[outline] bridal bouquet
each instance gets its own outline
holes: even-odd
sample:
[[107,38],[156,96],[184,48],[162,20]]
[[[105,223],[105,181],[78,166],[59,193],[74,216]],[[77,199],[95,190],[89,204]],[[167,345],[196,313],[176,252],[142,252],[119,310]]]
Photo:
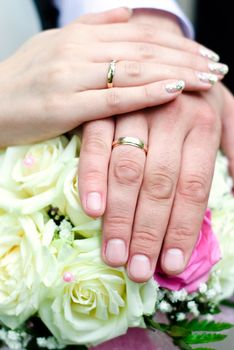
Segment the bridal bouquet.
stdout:
[[[123,334],[131,327],[146,327],[159,330],[172,337],[175,344],[182,349],[193,349],[192,344],[206,343],[224,339],[225,335],[220,332],[231,327],[229,323],[218,323],[213,320],[213,315],[219,311],[219,306],[223,300],[233,296],[234,289],[234,199],[231,193],[232,183],[228,176],[226,159],[220,154],[218,156],[209,207],[204,218],[196,248],[185,272],[175,277],[167,276],[157,267],[154,278],[143,284],[137,284],[128,279],[125,268],[112,268],[103,263],[100,256],[101,238],[101,220],[88,217],[84,214],[79,200],[77,170],[79,163],[79,153],[80,141],[77,136],[70,137],[63,136],[32,145],[9,147],[0,152],[0,341],[11,349],[84,349],[99,344]],[[156,322],[155,315],[163,312],[167,317],[167,323]]]

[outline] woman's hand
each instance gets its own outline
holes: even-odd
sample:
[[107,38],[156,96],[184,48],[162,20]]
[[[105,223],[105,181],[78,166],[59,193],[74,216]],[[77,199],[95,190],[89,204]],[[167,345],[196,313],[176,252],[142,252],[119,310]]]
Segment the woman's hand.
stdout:
[[[168,88],[167,84],[171,84],[179,79],[185,81],[187,90],[208,90],[217,79],[223,78],[223,65],[216,66],[215,70],[219,73],[210,75],[211,63],[208,59],[201,56],[199,52],[199,45],[194,44],[189,46],[187,51],[180,51],[184,43],[184,38],[178,43],[179,49],[164,47],[162,42],[157,44],[158,35],[153,26],[148,26],[131,23],[119,23],[129,20],[130,12],[124,8],[110,12],[86,17],[69,25],[63,29],[52,30],[39,34],[28,42],[15,54],[0,65],[0,75],[1,79],[0,92],[0,147],[21,143],[27,143],[49,138],[66,132],[87,121],[109,117],[115,114],[120,114],[164,103],[172,100],[180,94],[180,90]],[[117,60],[117,68],[114,80],[115,88],[106,90],[108,65],[112,59]],[[94,25],[81,23],[95,21]],[[118,23],[108,24],[111,19]]]

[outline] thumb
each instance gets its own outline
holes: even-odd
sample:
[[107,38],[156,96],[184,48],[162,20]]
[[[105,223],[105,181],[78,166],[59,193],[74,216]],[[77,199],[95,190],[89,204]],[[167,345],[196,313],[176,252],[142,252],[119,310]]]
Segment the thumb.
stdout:
[[95,25],[100,24],[108,24],[113,23],[128,22],[132,14],[132,10],[130,8],[123,7],[99,13],[91,13],[80,17],[75,23],[92,24],[90,25],[95,24]]
[[229,170],[232,177],[234,180],[234,98],[230,91],[229,90],[225,88],[224,95],[225,100],[224,105],[222,122],[222,130],[221,145],[222,149],[227,157],[229,162]]

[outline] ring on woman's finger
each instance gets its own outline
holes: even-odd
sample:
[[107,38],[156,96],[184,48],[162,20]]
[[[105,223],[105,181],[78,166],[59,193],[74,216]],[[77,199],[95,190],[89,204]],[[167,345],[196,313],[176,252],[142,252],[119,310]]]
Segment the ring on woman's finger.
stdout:
[[112,60],[109,65],[107,77],[107,87],[109,88],[113,88],[113,81],[116,70],[116,65],[117,61],[113,60]]
[[143,150],[144,150],[145,154],[147,154],[148,149],[144,142],[140,139],[135,137],[131,137],[125,136],[127,137],[121,137],[116,140],[112,143],[112,148],[114,148],[121,145],[127,145],[139,148]]

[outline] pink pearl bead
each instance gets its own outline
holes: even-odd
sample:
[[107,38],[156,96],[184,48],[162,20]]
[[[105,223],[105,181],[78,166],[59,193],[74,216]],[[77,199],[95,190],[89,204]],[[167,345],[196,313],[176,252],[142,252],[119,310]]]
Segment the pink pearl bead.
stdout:
[[64,282],[69,283],[73,282],[74,280],[74,275],[70,272],[66,272],[63,274],[63,278]]
[[34,162],[35,164],[35,158],[33,156],[29,155],[30,156],[25,157],[23,161],[23,162],[26,167],[30,167],[33,166]]

